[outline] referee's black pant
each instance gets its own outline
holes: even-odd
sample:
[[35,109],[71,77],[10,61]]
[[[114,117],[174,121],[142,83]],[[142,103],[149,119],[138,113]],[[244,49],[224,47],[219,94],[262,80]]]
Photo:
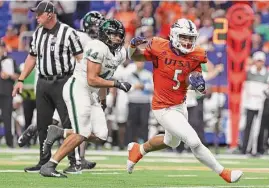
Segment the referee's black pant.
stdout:
[[[265,144],[268,142],[265,140],[268,140],[269,122],[269,98],[267,98],[264,103],[263,113],[262,116],[260,130],[258,140],[258,147],[257,152],[261,154],[264,154],[265,150]],[[264,134],[267,133],[267,135]]]
[[[52,119],[55,109],[57,109],[64,128],[71,129],[71,123],[68,114],[67,108],[62,96],[63,87],[66,82],[70,76],[66,76],[57,79],[49,80],[46,78],[39,78],[37,83],[36,94],[37,119],[37,126],[39,138],[40,146],[40,159],[39,164],[43,165],[50,159],[51,153],[45,156],[42,151],[43,143],[47,136],[47,132],[48,126],[52,124]],[[68,157],[71,163],[76,163],[75,153],[71,152]]]
[[13,99],[11,95],[1,95],[0,93],[0,106],[1,114],[3,121],[5,129],[5,135],[6,143],[8,147],[14,147],[13,142],[12,127],[12,109],[13,111],[12,101]]
[[129,143],[134,141],[136,142],[140,141],[137,139],[143,139],[143,140],[145,143],[148,139],[148,131],[149,133],[148,124],[150,112],[150,103],[129,103],[128,125],[127,132],[128,130],[129,140],[130,138]]
[[245,127],[243,140],[242,153],[245,154],[247,153],[247,149],[249,140],[250,134],[251,129],[254,117],[257,116],[259,111],[257,110],[251,110],[247,109],[246,116],[246,125]]

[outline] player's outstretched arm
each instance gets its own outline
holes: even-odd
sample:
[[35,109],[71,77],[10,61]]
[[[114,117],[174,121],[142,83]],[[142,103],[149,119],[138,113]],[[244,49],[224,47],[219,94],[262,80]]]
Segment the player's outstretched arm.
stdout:
[[129,46],[128,47],[128,56],[130,60],[137,61],[146,61],[146,59],[144,55],[144,50],[146,49],[139,49],[138,46],[142,44],[147,43],[147,40],[143,37],[134,37],[136,38],[132,38],[132,39]]

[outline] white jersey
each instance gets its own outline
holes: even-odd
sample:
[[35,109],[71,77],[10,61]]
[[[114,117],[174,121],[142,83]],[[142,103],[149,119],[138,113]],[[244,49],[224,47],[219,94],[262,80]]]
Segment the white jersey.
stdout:
[[111,79],[114,74],[114,73],[119,65],[126,61],[126,51],[124,47],[119,51],[115,51],[115,55],[113,55],[106,44],[99,40],[95,39],[90,41],[89,41],[84,49],[83,58],[81,62],[77,63],[74,72],[73,77],[74,77],[81,82],[87,86],[91,92],[98,92],[99,88],[89,86],[87,80],[87,62],[88,60],[102,65],[101,70],[101,72],[99,76],[107,80]]
[[125,67],[122,65],[119,66],[116,71],[113,77],[113,78],[118,80],[121,81],[127,81],[129,76],[134,72],[136,71],[136,67],[135,63],[130,63],[132,64],[129,64]]
[[[128,110],[129,112],[128,105],[129,101],[128,100],[128,94],[122,90],[118,89],[117,90],[117,96],[116,103],[114,111],[116,123],[123,123],[127,122],[128,116]],[[122,65],[119,66],[114,75],[113,78],[118,80],[121,81],[127,81],[129,76],[134,72],[136,71],[136,67],[135,63],[130,63],[132,64],[129,64],[125,67]]]
[[80,31],[77,32],[77,33],[80,39],[80,41],[82,45],[83,50],[85,50],[85,48],[88,42],[92,40],[93,40],[88,34]]

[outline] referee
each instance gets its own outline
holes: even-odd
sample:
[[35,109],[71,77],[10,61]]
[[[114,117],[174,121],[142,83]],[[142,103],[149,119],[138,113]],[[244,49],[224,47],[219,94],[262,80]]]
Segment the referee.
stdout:
[[[52,124],[52,119],[55,108],[57,109],[64,128],[71,128],[71,124],[68,116],[68,112],[62,96],[62,90],[64,85],[73,72],[75,66],[75,62],[81,60],[83,51],[82,46],[74,29],[58,21],[56,14],[55,7],[50,1],[42,1],[36,7],[31,9],[31,11],[35,12],[37,21],[39,25],[33,34],[33,38],[31,44],[30,51],[25,61],[25,65],[16,85],[14,87],[12,95],[14,96],[18,93],[22,93],[24,79],[28,77],[28,76],[36,65],[39,76],[36,88],[37,125],[40,147],[40,159],[37,165],[29,168],[25,168],[25,172],[39,171],[42,165],[49,161],[51,154],[45,156],[42,151],[43,143],[47,136],[48,125]],[[81,173],[80,169],[77,165],[75,155],[73,151],[69,156],[70,166],[63,172],[75,174]]]

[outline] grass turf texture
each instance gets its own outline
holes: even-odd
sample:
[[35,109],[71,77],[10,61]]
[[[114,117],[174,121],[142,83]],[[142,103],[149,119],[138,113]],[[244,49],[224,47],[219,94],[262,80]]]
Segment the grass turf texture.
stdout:
[[[131,187],[146,188],[185,188],[183,187],[208,188],[235,187],[239,188],[243,187],[250,188],[269,188],[269,168],[268,157],[262,158],[249,158],[237,156],[218,156],[218,160],[227,167],[234,169],[243,169],[244,175],[240,182],[235,184],[228,184],[217,175],[201,164],[191,155],[179,155],[168,153],[156,153],[157,156],[150,155],[143,158],[137,165],[133,174],[128,174],[125,169],[125,165],[127,157],[127,152],[99,152],[88,150],[86,159],[98,162],[96,168],[88,171],[84,171],[82,175],[68,175],[68,179],[47,178],[43,177],[36,173],[24,173],[22,168],[36,164],[38,157],[38,150],[12,150],[0,149],[0,188],[27,188],[32,187],[41,188],[80,187],[103,188],[127,188]],[[60,163],[58,169],[60,171],[66,167],[68,162],[66,159]]]

